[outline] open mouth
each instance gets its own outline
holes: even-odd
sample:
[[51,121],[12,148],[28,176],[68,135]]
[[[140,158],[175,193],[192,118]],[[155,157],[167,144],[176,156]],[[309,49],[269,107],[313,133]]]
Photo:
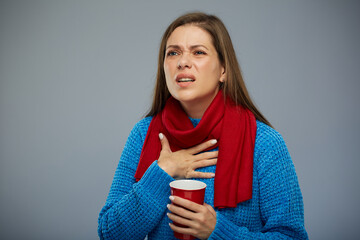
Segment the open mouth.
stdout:
[[181,78],[176,80],[178,81],[176,82],[194,82],[195,80],[191,78]]

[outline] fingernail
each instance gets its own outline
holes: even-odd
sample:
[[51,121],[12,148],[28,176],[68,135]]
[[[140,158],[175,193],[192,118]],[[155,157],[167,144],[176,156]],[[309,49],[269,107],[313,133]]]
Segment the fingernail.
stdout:
[[161,132],[159,135],[160,140],[162,140],[164,136],[163,135]]
[[211,144],[216,144],[217,142],[216,138],[215,140],[214,138],[212,141],[211,139]]
[[170,208],[170,204],[167,204],[167,208],[169,209]]
[[211,173],[211,176],[214,177],[215,177],[215,173]]
[[172,202],[175,198],[173,196],[170,196],[169,198]]

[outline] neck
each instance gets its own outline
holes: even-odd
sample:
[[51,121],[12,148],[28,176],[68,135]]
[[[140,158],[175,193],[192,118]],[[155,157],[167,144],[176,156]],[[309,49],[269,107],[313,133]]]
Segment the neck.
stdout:
[[200,100],[196,100],[189,102],[180,102],[182,107],[189,117],[193,118],[194,119],[201,119],[203,116],[205,112],[212,102],[213,100],[216,96],[218,92],[217,90],[216,93],[212,97],[202,101]]
[[199,105],[197,106],[192,105],[194,104],[188,103],[190,104],[185,103],[181,103],[182,106],[184,110],[187,114],[190,117],[194,119],[201,119],[204,114],[206,110],[209,105],[207,105],[204,109],[204,107]]

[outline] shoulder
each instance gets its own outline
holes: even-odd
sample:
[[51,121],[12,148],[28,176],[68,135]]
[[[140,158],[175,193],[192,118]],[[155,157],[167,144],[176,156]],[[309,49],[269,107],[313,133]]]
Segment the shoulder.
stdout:
[[146,134],[150,124],[153,117],[151,115],[150,117],[146,117],[142,119],[136,123],[133,129],[135,129],[140,132]]
[[291,159],[287,147],[283,138],[279,132],[267,125],[257,120],[257,130],[255,144],[254,155],[254,159],[262,158],[266,155],[266,159],[270,160],[279,159],[279,158],[284,159]]
[[295,175],[295,170],[292,162],[291,157],[284,140],[280,133],[274,129],[267,125],[261,122],[257,121],[257,131],[255,143],[254,156],[254,164],[256,165],[259,172],[259,176],[265,176],[268,172],[280,171],[289,174],[293,171]]
[[135,124],[130,134],[130,136],[135,136],[139,137],[144,141],[150,124],[152,119],[152,117],[146,117],[142,119]]
[[146,117],[137,122],[132,129],[128,137],[126,144],[126,146],[135,146],[139,145],[142,146],[144,141],[145,141],[146,136],[152,117]]
[[265,149],[272,149],[280,147],[286,147],[285,142],[283,138],[279,132],[262,122],[258,121],[257,122],[257,130],[256,134],[255,147],[257,146],[262,148]]

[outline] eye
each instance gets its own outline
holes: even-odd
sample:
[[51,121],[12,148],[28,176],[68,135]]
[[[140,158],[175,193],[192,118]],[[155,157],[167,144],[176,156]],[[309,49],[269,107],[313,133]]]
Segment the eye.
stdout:
[[206,53],[204,51],[198,50],[193,53],[196,55],[205,55]]
[[169,56],[173,56],[178,55],[178,53],[174,51],[169,51],[169,53],[168,51],[166,55]]

